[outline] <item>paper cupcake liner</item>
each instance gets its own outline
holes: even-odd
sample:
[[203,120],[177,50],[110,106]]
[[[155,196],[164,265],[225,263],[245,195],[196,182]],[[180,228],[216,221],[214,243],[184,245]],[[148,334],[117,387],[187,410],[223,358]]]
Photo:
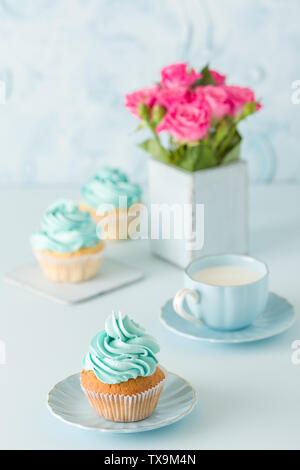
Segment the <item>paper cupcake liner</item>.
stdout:
[[82,388],[90,403],[93,408],[99,415],[108,420],[118,422],[133,422],[143,420],[152,414],[157,405],[165,384],[166,382],[166,377],[162,381],[152,388],[146,391],[130,396],[118,394],[107,394],[92,392],[83,388]]
[[102,260],[102,252],[68,258],[62,258],[50,255],[39,251],[35,251],[35,255],[41,266],[46,277],[50,280],[56,282],[66,282],[73,283],[86,281],[96,276],[99,270]]

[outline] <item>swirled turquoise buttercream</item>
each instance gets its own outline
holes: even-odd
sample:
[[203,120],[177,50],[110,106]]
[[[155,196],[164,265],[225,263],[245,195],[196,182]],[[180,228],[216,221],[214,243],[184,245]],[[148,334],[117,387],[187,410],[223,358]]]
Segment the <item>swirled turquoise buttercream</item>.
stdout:
[[88,212],[81,212],[78,208],[72,201],[62,200],[56,202],[48,208],[42,218],[41,225],[43,230],[35,231],[31,237],[31,242],[34,249],[39,250],[55,251],[63,253],[73,253],[83,247],[90,247],[100,242],[97,233],[97,228]]
[[109,384],[121,383],[133,378],[149,376],[154,374],[158,362],[155,355],[160,349],[158,344],[154,338],[146,333],[145,329],[141,327],[127,316],[124,316],[120,313],[113,313],[106,321],[105,326],[105,330],[101,331],[92,339],[88,353],[84,357],[83,365],[84,369],[88,371],[92,370],[100,381]]
[[122,207],[123,208],[127,208],[141,200],[141,189],[139,185],[130,182],[125,174],[117,169],[105,167],[88,182],[82,189],[81,196],[82,194],[82,202],[95,210],[99,209],[100,206],[108,204],[116,208]]

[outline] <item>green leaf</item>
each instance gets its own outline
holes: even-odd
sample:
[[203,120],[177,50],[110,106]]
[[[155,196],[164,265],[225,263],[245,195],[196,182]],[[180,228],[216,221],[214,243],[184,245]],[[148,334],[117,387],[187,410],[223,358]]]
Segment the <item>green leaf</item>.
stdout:
[[150,107],[143,102],[140,102],[137,109],[138,113],[138,114],[141,118],[142,119],[146,121],[149,119],[150,111]]
[[240,158],[240,151],[241,147],[240,142],[237,144],[227,152],[223,159],[221,163],[221,165],[225,165],[239,160]]
[[232,128],[229,128],[228,132],[222,140],[221,140],[216,149],[216,156],[219,164],[223,162],[222,161],[226,154],[236,145],[241,141],[241,137],[237,130],[237,125],[240,119],[239,117],[239,120],[233,123],[231,127]]
[[201,144],[195,147],[188,147],[185,152],[178,165],[182,168],[192,172],[208,168],[213,167],[217,165],[217,160],[212,149],[208,146],[204,144]]
[[210,72],[209,68],[209,64],[208,64],[199,72],[202,74],[202,78],[198,80],[197,79],[193,85],[193,88],[198,86],[217,85]]
[[227,135],[230,128],[230,125],[224,120],[217,125],[216,132],[212,135],[211,139],[212,143],[212,148],[215,149],[226,136]]
[[170,160],[170,155],[168,151],[155,139],[148,139],[138,145],[141,148],[152,155],[156,158],[164,162],[169,162]]
[[248,116],[255,113],[257,109],[257,103],[255,102],[249,102],[244,105],[243,110],[241,115],[241,119],[245,119]]
[[159,104],[155,104],[152,109],[151,116],[151,120],[155,125],[156,126],[159,124],[165,115],[166,113],[166,109],[160,105]]
[[144,129],[146,126],[147,128],[147,123],[143,120],[141,120],[138,125],[136,129],[136,131],[138,131]]

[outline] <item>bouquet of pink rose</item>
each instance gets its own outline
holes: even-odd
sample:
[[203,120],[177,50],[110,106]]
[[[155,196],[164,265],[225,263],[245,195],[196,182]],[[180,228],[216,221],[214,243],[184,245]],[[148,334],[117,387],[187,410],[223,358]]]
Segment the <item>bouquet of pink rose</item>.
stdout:
[[[157,158],[167,163],[173,164],[190,171],[195,171],[231,162],[239,159],[241,137],[237,129],[239,122],[260,109],[261,105],[255,98],[254,92],[248,88],[227,85],[225,76],[206,66],[199,74],[184,63],[177,63],[161,69],[161,81],[153,87],[146,88],[126,95],[126,106],[140,121],[138,129],[149,127],[154,137],[143,141],[139,146]],[[163,145],[160,134],[165,131],[169,136],[167,144]]]

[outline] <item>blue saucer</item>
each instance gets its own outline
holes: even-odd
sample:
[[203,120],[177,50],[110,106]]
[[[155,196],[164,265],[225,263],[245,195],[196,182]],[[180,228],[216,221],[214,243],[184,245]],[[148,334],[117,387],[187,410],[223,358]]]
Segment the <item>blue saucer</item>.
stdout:
[[[216,343],[240,343],[251,342],[266,339],[282,333],[291,327],[296,319],[296,315],[292,306],[283,298],[273,293],[270,293],[267,305],[263,314],[249,327],[238,331],[226,332],[214,330],[207,327],[192,323],[182,318],[176,314],[173,308],[173,299],[170,299],[162,309],[161,316],[161,321],[168,329],[178,334],[194,340]],[[185,306],[187,312],[189,307]]]
[[151,416],[141,421],[125,423],[106,420],[98,415],[92,408],[82,390],[80,383],[80,373],[74,375],[65,379],[57,384],[48,394],[48,407],[51,413],[61,420],[67,423],[80,428],[112,433],[133,433],[152,430],[160,428],[176,422],[180,420],[191,412],[196,404],[197,400],[197,394],[195,389],[184,379],[172,373],[168,372],[165,386],[158,403],[157,407]]

